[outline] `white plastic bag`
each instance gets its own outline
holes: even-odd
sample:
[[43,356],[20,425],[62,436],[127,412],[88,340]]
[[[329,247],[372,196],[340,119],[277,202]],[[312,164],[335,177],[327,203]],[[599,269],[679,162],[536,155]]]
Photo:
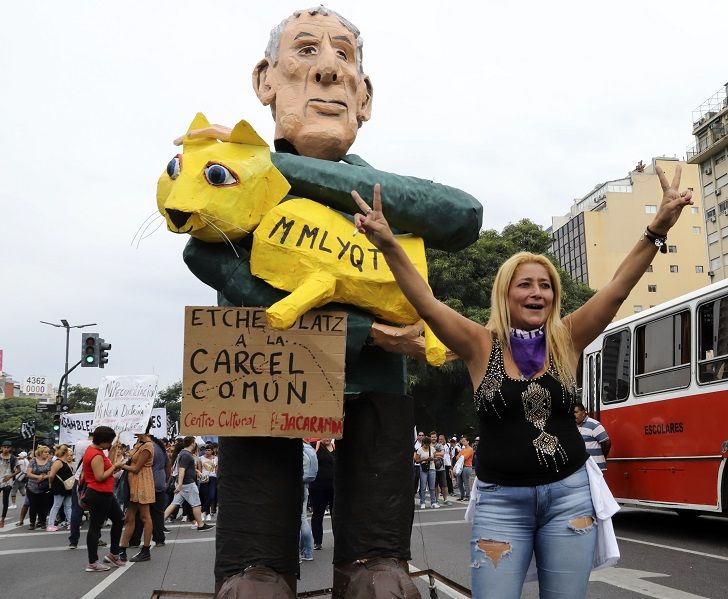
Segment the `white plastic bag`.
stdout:
[[463,469],[464,465],[464,456],[460,456],[457,460],[456,462],[453,470],[456,476],[460,475]]

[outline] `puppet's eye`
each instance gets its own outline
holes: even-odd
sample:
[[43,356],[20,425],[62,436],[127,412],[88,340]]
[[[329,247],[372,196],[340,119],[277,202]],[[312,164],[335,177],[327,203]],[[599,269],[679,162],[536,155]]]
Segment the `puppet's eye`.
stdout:
[[214,186],[219,186],[232,185],[238,183],[238,178],[225,167],[219,164],[213,163],[206,167],[204,172],[207,182]]
[[179,176],[181,168],[181,157],[178,155],[171,159],[167,166],[166,171],[169,177],[174,180]]

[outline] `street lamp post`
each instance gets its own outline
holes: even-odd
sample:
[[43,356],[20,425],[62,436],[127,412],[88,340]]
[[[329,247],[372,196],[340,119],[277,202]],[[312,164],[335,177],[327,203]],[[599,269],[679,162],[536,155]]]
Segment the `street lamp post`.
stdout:
[[[82,328],[90,326],[94,326],[98,323],[91,323],[80,325],[70,325],[66,319],[61,319],[61,324],[58,324],[44,321],[40,321],[41,323],[60,328],[66,328],[65,368],[64,373],[68,373],[69,342],[70,332],[70,328]],[[63,403],[67,405],[68,399],[68,379],[66,376],[63,392]],[[57,392],[61,393],[60,388]]]

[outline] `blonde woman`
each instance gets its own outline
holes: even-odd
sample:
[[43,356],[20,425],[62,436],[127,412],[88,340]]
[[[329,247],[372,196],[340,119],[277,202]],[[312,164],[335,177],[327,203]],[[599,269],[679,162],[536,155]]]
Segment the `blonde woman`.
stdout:
[[606,327],[656,255],[685,206],[692,203],[690,190],[679,193],[680,168],[678,164],[671,184],[660,167],[655,167],[664,193],[657,214],[610,281],[574,313],[560,319],[561,280],[551,262],[543,256],[520,252],[506,261],[497,272],[492,292],[490,321],[486,327],[469,320],[437,300],[394,237],[382,213],[381,189],[375,185],[372,210],[356,192],[351,193],[363,213],[355,216],[357,229],[381,251],[406,297],[441,340],[465,361],[473,387],[482,440],[477,449],[477,496],[471,540],[471,571],[473,598],[519,599],[530,560],[535,554],[541,596],[579,598],[586,595],[596,541],[595,515],[586,467],[588,456],[573,419],[575,370],[582,350]]
[[46,527],[47,515],[53,502],[53,497],[50,491],[49,478],[49,473],[52,465],[50,448],[44,445],[38,445],[35,451],[35,456],[29,465],[27,471],[28,481],[26,489],[29,506],[29,530],[37,529],[41,530]]
[[49,472],[49,481],[53,497],[53,504],[48,518],[46,531],[53,532],[58,530],[55,521],[61,507],[63,508],[66,521],[70,521],[72,506],[72,497],[73,487],[67,489],[64,482],[73,478],[73,474],[72,465],[74,461],[74,453],[72,449],[66,445],[60,445],[55,452],[56,460],[52,462],[51,468]]

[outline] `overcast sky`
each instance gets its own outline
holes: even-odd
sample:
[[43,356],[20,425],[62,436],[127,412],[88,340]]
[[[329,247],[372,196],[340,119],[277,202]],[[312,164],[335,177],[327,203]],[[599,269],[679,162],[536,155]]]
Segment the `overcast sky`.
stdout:
[[[251,87],[251,69],[263,55],[270,29],[295,9],[307,6],[298,2],[188,1],[45,1],[5,3],[0,41],[0,141],[0,274],[0,349],[4,349],[4,369],[20,381],[30,375],[48,376],[57,384],[64,362],[65,332],[38,322],[99,323],[85,331],[98,331],[113,347],[107,369],[76,369],[70,383],[97,386],[101,375],[158,373],[162,388],[181,378],[183,306],[215,304],[215,294],[187,271],[180,255],[186,239],[160,228],[136,246],[135,233],[154,212],[156,179],[176,152],[171,139],[184,132],[197,110],[214,122],[231,125],[244,117],[271,143],[273,124],[269,109],[260,105]],[[499,229],[526,216],[544,227],[600,182],[625,175],[640,161],[659,155],[683,157],[691,138],[692,111],[728,81],[724,31],[728,8],[726,2],[604,2],[596,9],[591,2],[459,2],[376,2],[340,0],[329,5],[359,26],[364,38],[364,68],[374,84],[373,114],[352,149],[379,169],[436,180],[469,191],[485,205],[484,227]],[[80,330],[71,334],[70,362],[80,358]]]

